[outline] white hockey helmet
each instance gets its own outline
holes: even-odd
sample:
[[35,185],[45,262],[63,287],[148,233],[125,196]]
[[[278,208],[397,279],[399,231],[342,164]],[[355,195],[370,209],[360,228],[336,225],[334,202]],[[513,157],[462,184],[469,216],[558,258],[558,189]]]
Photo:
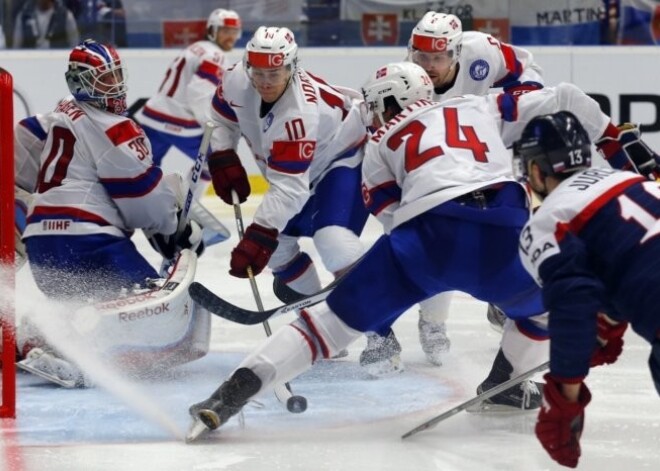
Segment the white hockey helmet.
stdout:
[[245,53],[245,60],[246,70],[253,68],[262,68],[269,69],[278,68],[284,66],[289,66],[292,72],[296,69],[298,59],[297,56],[298,49],[293,32],[289,29],[284,27],[271,27],[261,26],[256,31],[251,39],[247,42]]
[[242,26],[241,20],[238,14],[234,10],[216,9],[208,16],[206,27],[207,37],[210,41],[216,41],[217,33],[220,28],[233,28],[238,30],[238,37],[240,37],[242,32],[241,28]]
[[[361,89],[369,112],[377,115],[382,125],[388,120],[382,116],[386,109],[386,102],[390,96],[402,109],[421,99],[432,100],[433,96],[433,84],[425,70],[420,66],[411,62],[399,62],[388,64],[374,71]],[[372,121],[372,116],[367,120]]]
[[409,43],[409,54],[412,55],[413,51],[419,51],[429,53],[447,53],[451,58],[454,64],[460,56],[462,44],[462,38],[463,34],[461,20],[456,16],[451,14],[437,13],[429,10],[413,29]]

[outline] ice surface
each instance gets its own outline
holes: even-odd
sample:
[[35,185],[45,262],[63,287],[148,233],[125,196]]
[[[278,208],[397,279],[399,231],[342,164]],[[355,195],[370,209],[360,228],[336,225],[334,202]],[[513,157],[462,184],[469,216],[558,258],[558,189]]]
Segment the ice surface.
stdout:
[[[386,380],[369,380],[356,364],[365,341],[360,340],[350,347],[347,359],[320,362],[315,368],[291,382],[295,393],[305,395],[310,403],[305,414],[290,414],[269,392],[245,407],[245,429],[235,420],[191,446],[181,439],[188,425],[187,406],[208,396],[250,350],[265,337],[262,326],[245,327],[213,318],[212,352],[205,358],[171,371],[167,376],[138,381],[110,377],[115,383],[88,390],[63,390],[28,374],[18,373],[18,419],[1,421],[0,470],[23,471],[73,470],[248,471],[303,470],[381,471],[418,470],[476,471],[489,470],[563,470],[547,456],[533,434],[536,413],[487,415],[459,414],[404,442],[399,436],[429,418],[473,397],[477,385],[486,375],[497,350],[499,335],[488,327],[485,304],[458,293],[452,303],[448,329],[453,347],[442,368],[427,364],[417,339],[417,313],[409,311],[393,326],[404,350],[405,373]],[[615,365],[594,369],[587,380],[594,398],[586,413],[586,424],[582,442],[583,453],[578,470],[657,470],[660,456],[660,401],[652,385],[647,365],[650,346],[629,330],[623,355]],[[238,305],[255,308],[248,282],[228,276],[228,255],[236,242],[235,234],[230,240],[209,249],[199,261],[197,279]],[[27,269],[19,273],[18,313],[48,306],[39,300]],[[266,273],[257,277],[266,308],[279,305],[271,293],[271,277]],[[231,209],[209,198],[205,202],[220,212],[222,221],[236,234]],[[371,220],[363,239],[370,244],[378,235],[378,224]],[[149,416],[135,412],[145,400],[152,402],[156,410]],[[157,267],[159,258],[140,237],[137,242]],[[258,198],[251,198],[244,210],[247,224]],[[292,318],[286,316],[273,323],[274,328]]]

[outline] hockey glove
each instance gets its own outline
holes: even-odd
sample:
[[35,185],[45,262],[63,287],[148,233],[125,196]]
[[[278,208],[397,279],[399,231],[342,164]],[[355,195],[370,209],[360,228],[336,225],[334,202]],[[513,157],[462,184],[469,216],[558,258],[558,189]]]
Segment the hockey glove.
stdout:
[[205,247],[202,237],[202,229],[195,221],[189,221],[179,236],[176,232],[170,235],[166,235],[158,233],[149,236],[148,240],[151,246],[167,260],[172,260],[182,249],[192,249],[199,257],[203,252]]
[[607,160],[610,165],[614,168],[633,171],[638,173],[653,181],[660,177],[660,156],[651,149],[641,140],[640,130],[637,125],[629,123],[625,123],[617,127],[610,125],[606,130],[602,138],[595,142],[596,147],[601,155]]
[[533,81],[526,81],[522,82],[516,81],[504,86],[502,92],[510,94],[514,96],[520,95],[526,93],[530,91],[539,90],[543,88],[543,84]]
[[579,440],[582,432],[584,420],[584,410],[591,400],[590,391],[583,382],[580,386],[578,402],[569,402],[560,391],[561,384],[548,372],[544,377],[546,383],[543,390],[543,405],[540,410],[535,429],[536,436],[552,459],[564,466],[573,468],[577,466],[581,451]]
[[233,204],[232,197],[232,190],[236,191],[240,203],[245,202],[250,193],[250,186],[245,168],[243,167],[237,154],[234,150],[214,151],[208,158],[208,165],[213,186],[216,193],[226,204]]
[[599,314],[597,318],[598,340],[596,347],[592,355],[590,363],[591,367],[614,363],[618,358],[622,351],[624,341],[623,336],[628,326],[628,322],[613,324],[608,321],[605,316]]
[[242,239],[237,246],[231,253],[230,269],[229,273],[233,276],[240,278],[248,278],[247,268],[251,267],[253,275],[257,275],[265,268],[271,256],[278,246],[278,231],[252,223],[246,230]]

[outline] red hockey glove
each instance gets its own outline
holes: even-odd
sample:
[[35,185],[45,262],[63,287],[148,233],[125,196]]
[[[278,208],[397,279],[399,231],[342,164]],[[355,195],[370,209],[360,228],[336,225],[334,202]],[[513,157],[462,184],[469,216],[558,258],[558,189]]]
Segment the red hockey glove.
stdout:
[[628,326],[627,322],[612,324],[608,322],[604,316],[599,314],[597,318],[598,339],[598,343],[592,355],[590,363],[591,367],[614,363],[618,358],[622,351],[624,341],[623,336]]
[[516,81],[503,87],[503,92],[516,96],[526,93],[530,91],[539,90],[543,88],[543,84],[533,81],[526,81],[522,82]]
[[244,236],[235,249],[231,253],[230,269],[229,273],[233,276],[240,278],[248,278],[247,268],[251,267],[252,271],[255,276],[261,272],[267,264],[272,254],[276,249],[278,245],[278,231],[275,229],[266,228],[253,222],[245,231]]
[[639,173],[649,179],[655,181],[660,175],[660,156],[653,151],[645,142],[641,140],[641,134],[638,126],[630,123],[625,123],[617,127],[611,124],[606,129],[602,138],[595,142],[596,147],[601,155],[604,157],[613,168],[628,170]]
[[590,391],[583,382],[580,386],[578,402],[569,402],[560,391],[560,383],[553,378],[549,372],[544,377],[546,383],[543,390],[543,405],[540,410],[535,429],[536,436],[552,459],[564,466],[573,468],[577,466],[581,451],[579,441],[582,432],[584,420],[584,410],[591,400]]
[[236,191],[240,203],[245,202],[250,193],[250,186],[245,168],[243,167],[237,154],[234,150],[214,151],[208,158],[208,164],[213,186],[216,193],[226,204],[233,204],[231,192]]

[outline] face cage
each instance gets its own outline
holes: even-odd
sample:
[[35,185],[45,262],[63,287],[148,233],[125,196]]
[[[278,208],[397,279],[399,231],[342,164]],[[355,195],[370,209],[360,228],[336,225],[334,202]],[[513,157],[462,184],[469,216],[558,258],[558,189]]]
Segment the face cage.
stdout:
[[514,179],[517,181],[524,184],[527,183],[529,178],[527,164],[527,160],[519,153],[514,150],[512,161],[512,171]]
[[80,83],[86,94],[91,98],[103,98],[101,99],[121,97],[125,95],[127,91],[127,87],[126,83],[128,75],[126,70],[119,62],[113,62],[109,69],[104,71],[99,70],[100,68],[89,69],[79,73],[79,77]]

